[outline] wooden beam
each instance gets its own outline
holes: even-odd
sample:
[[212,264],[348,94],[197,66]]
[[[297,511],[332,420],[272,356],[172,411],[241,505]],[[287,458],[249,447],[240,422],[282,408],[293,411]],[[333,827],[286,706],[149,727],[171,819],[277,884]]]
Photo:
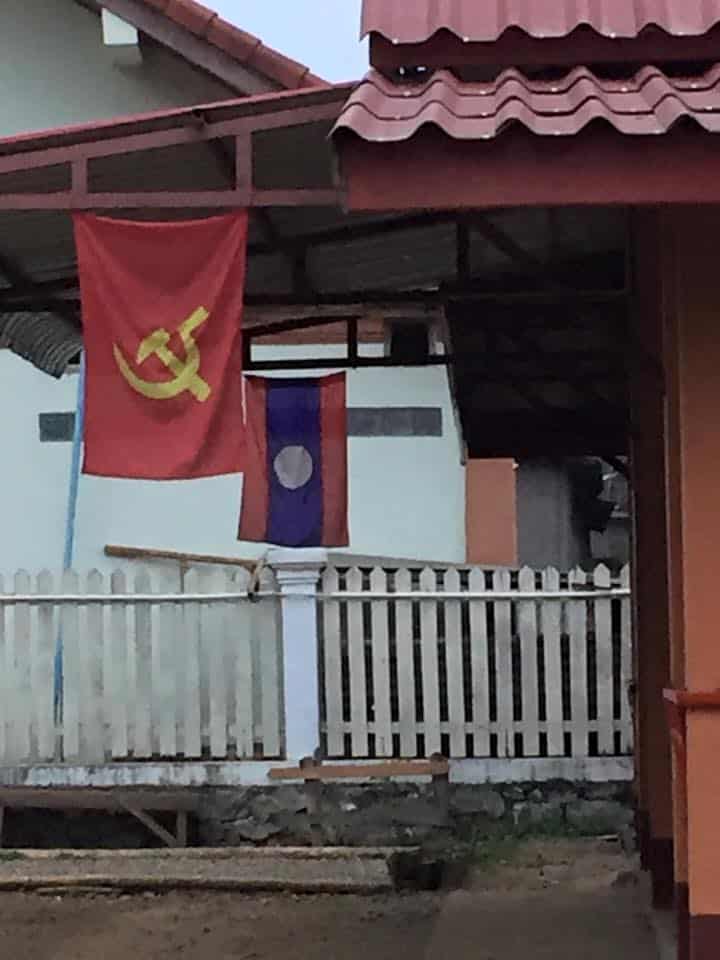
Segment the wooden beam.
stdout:
[[147,560],[172,561],[183,563],[193,563],[232,566],[242,567],[250,571],[254,571],[257,565],[257,561],[233,557],[189,553],[166,550],[111,545],[105,545],[104,554],[109,557],[134,560],[143,559]]
[[341,207],[342,195],[340,189],[302,189],[220,190],[124,192],[80,192],[66,191],[36,194],[30,193],[18,194],[0,193],[0,210],[18,211],[29,210],[64,210],[175,209],[233,209],[251,207]]
[[425,761],[395,760],[363,764],[353,763],[339,764],[323,763],[301,765],[293,768],[274,768],[269,771],[269,779],[274,780],[297,780],[316,781],[346,779],[362,779],[427,776],[437,777],[447,775],[449,771],[449,763],[446,759]]
[[123,804],[124,810],[130,814],[145,826],[156,836],[164,842],[167,846],[172,848],[180,846],[177,838],[167,830],[153,817],[141,808],[131,804]]

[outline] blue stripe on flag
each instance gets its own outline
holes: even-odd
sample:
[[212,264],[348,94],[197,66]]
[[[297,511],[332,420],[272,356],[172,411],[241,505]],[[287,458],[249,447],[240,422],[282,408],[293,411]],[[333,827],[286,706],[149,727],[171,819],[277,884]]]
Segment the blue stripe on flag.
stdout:
[[290,547],[315,546],[322,544],[323,508],[322,474],[321,469],[322,446],[320,408],[321,404],[319,381],[294,379],[285,382],[279,379],[268,383],[267,398],[267,437],[269,492],[269,512],[267,538],[269,542]]

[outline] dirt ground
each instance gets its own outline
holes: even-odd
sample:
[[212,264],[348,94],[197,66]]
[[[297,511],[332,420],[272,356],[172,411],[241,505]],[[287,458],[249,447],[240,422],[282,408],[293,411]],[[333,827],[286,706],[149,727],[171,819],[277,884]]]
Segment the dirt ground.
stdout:
[[396,960],[404,956],[416,960],[627,960],[657,960],[653,936],[643,914],[642,896],[631,864],[616,844],[594,841],[558,841],[487,850],[461,888],[435,894],[360,896],[252,896],[224,894],[171,894],[166,896],[46,895],[0,894],[0,957],[34,960],[233,960]]

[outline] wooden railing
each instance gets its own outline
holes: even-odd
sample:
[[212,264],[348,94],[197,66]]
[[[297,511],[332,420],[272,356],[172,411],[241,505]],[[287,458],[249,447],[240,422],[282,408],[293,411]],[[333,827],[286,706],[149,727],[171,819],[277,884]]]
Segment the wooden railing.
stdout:
[[278,606],[272,583],[266,583],[265,597],[248,599],[249,572],[239,568],[229,571],[188,571],[180,594],[177,583],[142,569],[105,576],[96,571],[82,578],[72,570],[57,578],[46,572],[34,577],[20,571],[10,583],[0,581],[0,764],[20,764],[58,760],[87,764],[116,760],[269,758],[282,756],[281,712],[281,663]]
[[607,567],[600,566],[589,575],[577,569],[565,575],[551,568],[542,572],[472,569],[327,570],[323,576],[321,601],[322,725],[325,754],[329,757],[429,757],[438,752],[453,758],[623,757],[632,751],[632,723],[629,696],[632,663],[631,648],[629,570],[614,582]]

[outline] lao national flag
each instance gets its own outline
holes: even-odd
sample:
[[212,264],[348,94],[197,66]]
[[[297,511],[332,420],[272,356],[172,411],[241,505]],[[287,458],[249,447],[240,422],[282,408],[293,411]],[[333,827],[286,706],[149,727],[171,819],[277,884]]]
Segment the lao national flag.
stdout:
[[241,472],[243,464],[241,323],[246,261],[247,215],[246,211],[195,221],[156,223],[117,220],[81,214],[74,216],[87,369],[84,472],[95,475],[159,480],[191,478]]
[[346,384],[345,373],[319,378],[246,378],[246,460],[239,539],[291,547],[344,546],[348,545]]

